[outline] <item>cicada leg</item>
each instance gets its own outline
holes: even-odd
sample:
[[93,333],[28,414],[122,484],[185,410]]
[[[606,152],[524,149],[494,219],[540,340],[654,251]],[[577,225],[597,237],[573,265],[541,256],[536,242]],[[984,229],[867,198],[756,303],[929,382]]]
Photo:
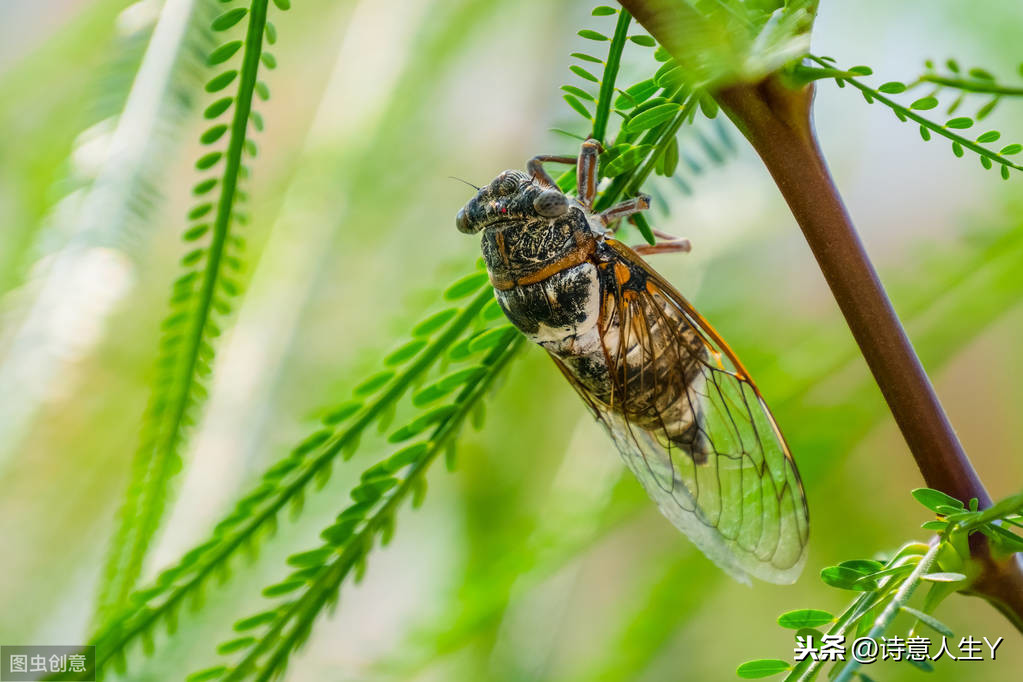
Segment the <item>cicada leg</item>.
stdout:
[[539,155],[530,159],[526,165],[526,169],[532,178],[550,187],[557,187],[557,183],[547,172],[543,167],[543,163],[552,163],[575,164],[577,161],[576,157],[545,155]]
[[[611,225],[622,219],[650,208],[650,197],[644,194],[640,194],[634,197],[621,202],[599,214],[600,219],[604,225]],[[611,227],[612,232],[617,231],[617,224]]]
[[592,209],[593,201],[596,195],[598,159],[599,154],[603,149],[597,140],[590,138],[583,143],[578,157],[547,155],[536,156],[529,160],[526,165],[527,172],[536,180],[551,187],[557,187],[557,183],[546,171],[543,167],[543,163],[556,163],[573,164],[577,166],[578,201],[588,210]]
[[631,248],[639,255],[653,255],[665,253],[686,253],[690,252],[692,247],[689,239],[683,238],[675,238],[660,232],[654,231],[654,234],[660,239],[667,237],[672,238],[660,241],[653,245],[647,244],[642,244]]

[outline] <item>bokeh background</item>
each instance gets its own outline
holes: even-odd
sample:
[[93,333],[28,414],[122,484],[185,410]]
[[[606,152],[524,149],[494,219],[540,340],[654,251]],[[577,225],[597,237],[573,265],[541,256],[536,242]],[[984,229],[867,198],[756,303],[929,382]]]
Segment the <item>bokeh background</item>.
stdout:
[[[805,479],[813,521],[808,569],[795,587],[741,586],[724,577],[658,515],[567,384],[537,348],[519,358],[489,403],[486,427],[463,434],[456,472],[432,471],[426,505],[402,511],[393,544],[373,553],[364,583],[344,586],[340,605],[291,663],[288,680],[728,680],[745,659],[791,656],[791,634],[774,624],[779,612],[804,606],[840,611],[848,597],[815,577],[822,567],[925,538],[926,513],[908,494],[922,483],[787,209],[758,160],[724,120],[684,139],[680,182],[659,182],[655,226],[692,239],[692,254],[660,257],[657,264],[705,313],[748,364],[787,434]],[[310,430],[324,407],[342,401],[447,283],[472,266],[479,245],[454,230],[453,215],[473,192],[450,175],[480,184],[536,153],[570,153],[575,143],[548,130],[581,125],[559,96],[581,28],[611,29],[590,16],[591,3],[530,0],[302,0],[277,20],[280,37],[260,158],[253,164],[248,293],[220,345],[211,397],[188,450],[174,505],[150,558],[149,575],[203,538],[239,493]],[[201,74],[175,69],[174,55],[191,36],[149,47],[157,23],[172,26],[195,8],[178,0],[4,0],[0,5],[0,620],[0,643],[84,642],[99,572],[146,405],[168,285],[177,275],[205,96]],[[1023,489],[1023,357],[1023,227],[1018,176],[1005,183],[968,156],[962,160],[851,90],[820,84],[816,127],[838,185],[970,455],[994,498]],[[848,65],[868,63],[883,80],[913,80],[927,59],[953,57],[1018,82],[1023,8],[1015,3],[941,0],[834,2],[823,1],[813,48]],[[134,659],[128,680],[172,680],[211,663],[234,618],[260,609],[260,589],[284,575],[283,556],[312,546],[363,468],[386,451],[370,442],[251,563],[240,563],[226,585],[210,589],[207,606],[148,660]],[[938,663],[931,680],[1014,680],[1023,668],[1023,638],[982,601],[954,595],[938,613],[960,635],[1006,637],[995,663]],[[1021,136],[1018,104],[1007,100],[991,118],[1013,141]],[[867,670],[877,680],[929,679],[905,664]],[[135,77],[148,47],[149,81]]]

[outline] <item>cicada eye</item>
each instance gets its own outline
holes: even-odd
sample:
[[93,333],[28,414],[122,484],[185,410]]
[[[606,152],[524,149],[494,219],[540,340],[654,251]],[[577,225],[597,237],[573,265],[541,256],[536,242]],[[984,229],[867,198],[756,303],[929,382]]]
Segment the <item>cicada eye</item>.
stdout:
[[510,172],[505,172],[499,176],[494,184],[494,191],[499,195],[508,195],[513,194],[518,188],[521,181]]
[[568,199],[563,193],[555,189],[549,189],[544,191],[535,198],[533,204],[534,208],[540,215],[553,218],[563,215],[568,209]]
[[461,232],[471,234],[473,231],[469,224],[464,208],[459,210],[456,216],[456,220],[455,220],[457,229]]

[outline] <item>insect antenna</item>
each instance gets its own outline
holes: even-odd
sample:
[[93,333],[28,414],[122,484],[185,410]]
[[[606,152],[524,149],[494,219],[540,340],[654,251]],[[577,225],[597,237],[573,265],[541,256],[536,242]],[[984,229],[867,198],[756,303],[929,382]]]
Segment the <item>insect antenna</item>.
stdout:
[[453,176],[447,176],[451,179],[453,179],[463,183],[473,188],[478,191],[481,189],[481,188],[467,181],[457,177]]

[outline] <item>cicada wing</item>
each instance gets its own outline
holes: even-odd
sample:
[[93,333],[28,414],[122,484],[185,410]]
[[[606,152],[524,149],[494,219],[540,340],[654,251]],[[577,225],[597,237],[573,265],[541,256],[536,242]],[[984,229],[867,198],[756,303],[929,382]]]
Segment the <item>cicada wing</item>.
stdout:
[[621,259],[646,279],[627,288],[607,288],[601,306],[601,337],[611,385],[610,396],[598,397],[573,378],[572,370],[556,357],[557,362],[612,437],[625,462],[663,514],[717,564],[744,583],[751,576],[774,583],[791,583],[798,577],[805,561],[808,532],[808,512],[800,478],[782,435],[755,385],[730,349],[677,291],[624,245],[608,240]]

